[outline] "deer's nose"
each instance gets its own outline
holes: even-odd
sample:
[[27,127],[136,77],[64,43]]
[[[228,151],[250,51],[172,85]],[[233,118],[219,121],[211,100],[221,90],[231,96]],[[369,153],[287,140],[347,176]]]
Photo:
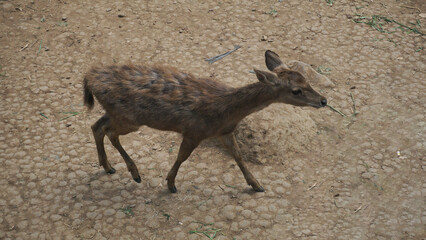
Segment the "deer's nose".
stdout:
[[326,99],[322,99],[321,102],[321,106],[324,107],[327,105],[327,100]]

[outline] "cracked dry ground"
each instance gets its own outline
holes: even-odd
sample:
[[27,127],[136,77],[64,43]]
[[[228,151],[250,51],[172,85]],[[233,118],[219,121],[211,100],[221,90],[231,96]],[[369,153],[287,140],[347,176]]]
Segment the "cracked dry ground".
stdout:
[[[1,68],[0,163],[3,169],[0,180],[0,239],[207,239],[206,234],[217,239],[425,239],[426,206],[425,159],[425,96],[426,46],[424,33],[426,5],[425,1],[337,1],[331,6],[325,1],[225,1],[221,3],[200,3],[193,1],[63,1],[0,1],[0,60]],[[118,172],[108,176],[98,164],[96,149],[90,126],[103,114],[99,104],[89,113],[82,105],[82,77],[91,65],[98,63],[162,63],[180,68],[199,76],[212,76],[232,86],[241,86],[257,80],[249,71],[254,68],[265,69],[263,53],[267,48],[275,51],[286,61],[294,59],[309,63],[325,73],[336,85],[330,88],[313,85],[328,98],[330,105],[348,115],[343,117],[329,109],[298,108],[281,104],[274,104],[244,120],[237,133],[252,172],[265,188],[265,193],[253,193],[233,160],[216,140],[205,141],[182,166],[177,177],[178,194],[169,194],[164,178],[175,159],[181,138],[178,134],[145,128],[121,138],[124,147],[139,167],[143,182],[139,185],[133,181],[117,151],[106,141],[107,155]],[[377,19],[388,33],[378,31],[367,24],[355,23],[356,18],[367,22],[372,15],[385,16],[420,32],[414,32],[395,23]],[[242,45],[241,49],[210,66],[203,59],[231,50],[234,45]],[[351,92],[359,115],[353,116]]]

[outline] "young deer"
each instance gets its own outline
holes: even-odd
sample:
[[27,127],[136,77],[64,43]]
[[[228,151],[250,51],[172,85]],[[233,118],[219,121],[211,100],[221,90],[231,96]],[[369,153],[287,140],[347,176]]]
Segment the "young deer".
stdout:
[[226,147],[235,159],[247,182],[255,191],[264,192],[263,188],[250,172],[241,157],[240,151],[233,132],[237,125],[243,118],[252,113],[260,110],[275,102],[280,102],[298,106],[308,106],[319,108],[326,106],[327,100],[312,88],[301,73],[288,69],[282,62],[277,54],[269,50],[265,52],[266,65],[271,72],[254,70],[259,81],[240,88],[233,88],[211,79],[197,78],[190,74],[181,72],[174,68],[161,66],[129,65],[92,68],[84,77],[84,103],[89,109],[93,108],[95,96],[106,112],[92,127],[98,153],[99,161],[107,173],[114,174],[115,170],[109,163],[105,152],[103,140],[106,134],[113,146],[120,152],[134,180],[140,184],[141,179],[136,165],[123,148],[119,141],[119,136],[136,131],[140,126],[145,125],[155,129],[173,131],[181,133],[183,138],[176,161],[166,177],[168,188],[174,194],[177,190],[174,183],[179,167],[190,155],[203,139],[219,136]]

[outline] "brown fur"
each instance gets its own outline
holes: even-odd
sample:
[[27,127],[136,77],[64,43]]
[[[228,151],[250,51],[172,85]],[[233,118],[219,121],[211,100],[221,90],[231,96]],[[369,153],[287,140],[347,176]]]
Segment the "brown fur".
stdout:
[[[183,136],[177,160],[167,176],[168,186],[171,192],[176,192],[175,179],[179,167],[189,156],[202,140],[212,137],[221,136],[223,142],[232,154],[243,173],[247,183],[257,191],[263,191],[262,187],[249,171],[242,160],[233,132],[239,121],[251,113],[259,110],[274,102],[282,102],[300,106],[305,105],[320,107],[324,105],[325,99],[311,88],[301,74],[284,68],[278,55],[268,50],[265,54],[268,68],[276,73],[255,70],[257,76],[260,81],[241,88],[232,88],[212,79],[198,78],[171,67],[157,66],[131,65],[100,67],[94,67],[84,77],[84,101],[90,110],[94,103],[93,94],[106,112],[92,127],[95,138],[100,163],[108,173],[114,173],[115,169],[111,167],[107,159],[103,143],[103,139],[106,134],[123,157],[135,181],[141,182],[137,167],[121,146],[117,137],[137,130],[140,126],[145,125],[156,129],[180,132]],[[294,95],[299,90],[304,93]]]

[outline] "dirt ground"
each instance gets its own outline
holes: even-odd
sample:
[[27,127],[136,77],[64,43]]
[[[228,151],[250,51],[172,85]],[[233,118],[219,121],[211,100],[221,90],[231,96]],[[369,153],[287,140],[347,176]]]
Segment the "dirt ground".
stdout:
[[[426,6],[426,1],[395,0],[223,1],[134,1],[30,0],[5,1],[0,2],[0,85],[1,100],[0,115],[0,164],[3,168],[0,180],[0,239],[346,239],[426,239],[426,209],[425,152]],[[91,113],[82,105],[82,77],[91,65],[102,63],[160,63],[174,66],[199,76],[211,76],[232,86],[240,86],[257,81],[250,69],[265,69],[263,52],[268,49],[277,52],[285,61],[299,60],[310,64],[332,80],[334,87],[313,86],[328,99],[330,105],[344,113],[345,118],[328,108],[317,109],[275,104],[250,116],[242,122],[237,133],[250,169],[265,189],[265,193],[255,193],[245,182],[239,169],[217,140],[212,139],[203,143],[182,166],[176,180],[178,194],[168,193],[165,177],[176,158],[181,137],[175,133],[159,131],[143,127],[137,132],[121,137],[122,144],[139,167],[143,183],[134,183],[119,153],[106,141],[106,149],[110,161],[118,172],[108,176],[98,164],[96,148],[90,127],[103,113],[98,103]],[[210,65],[204,59],[232,50],[235,44],[243,47],[221,60]]]

